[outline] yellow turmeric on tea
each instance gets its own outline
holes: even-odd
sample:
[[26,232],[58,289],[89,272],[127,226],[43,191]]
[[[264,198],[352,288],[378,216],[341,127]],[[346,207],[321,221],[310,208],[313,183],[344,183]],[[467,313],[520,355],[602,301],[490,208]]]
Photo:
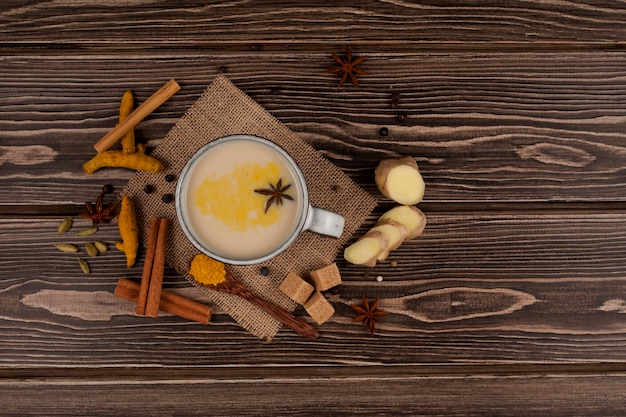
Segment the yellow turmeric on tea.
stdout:
[[217,285],[225,281],[226,281],[226,272],[224,264],[203,254],[196,254],[192,260],[190,268],[188,272],[196,281],[205,285]]

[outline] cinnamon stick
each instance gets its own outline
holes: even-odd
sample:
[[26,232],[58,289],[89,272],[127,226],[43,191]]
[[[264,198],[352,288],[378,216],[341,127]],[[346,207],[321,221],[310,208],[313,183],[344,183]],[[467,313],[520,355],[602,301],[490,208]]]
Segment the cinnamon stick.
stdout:
[[[206,324],[210,322],[212,314],[212,307],[162,289],[159,305],[159,309],[184,318],[201,323]],[[123,278],[119,280],[115,290],[114,295],[125,300],[136,302],[140,293],[140,285],[128,279]]]
[[154,257],[151,274],[145,311],[145,315],[154,318],[158,317],[159,306],[162,290],[162,286],[164,271],[166,245],[169,223],[166,218],[160,218]]
[[315,339],[320,335],[313,326],[284,309],[258,296],[248,289],[245,285],[241,283],[233,273],[227,269],[226,272],[226,281],[214,286],[208,287],[221,292],[236,295],[241,297],[249,301],[264,310],[278,320],[299,334],[309,339]]
[[146,307],[149,288],[154,259],[156,247],[158,232],[160,222],[160,218],[151,218],[149,222],[149,227],[148,240],[146,248],[146,253],[142,273],[140,288],[137,301],[136,314],[141,315],[145,315],[146,311]]
[[177,92],[181,89],[176,81],[172,79],[164,85],[139,106],[125,119],[109,132],[94,145],[95,150],[100,154],[108,149],[131,129],[135,127],[138,123],[155,110]]

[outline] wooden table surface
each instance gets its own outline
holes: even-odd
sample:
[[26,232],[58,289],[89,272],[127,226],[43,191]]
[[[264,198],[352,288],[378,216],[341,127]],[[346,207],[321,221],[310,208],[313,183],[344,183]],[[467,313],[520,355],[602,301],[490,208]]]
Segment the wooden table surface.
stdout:
[[[0,415],[239,415],[545,415],[616,416],[626,409],[626,26],[626,4],[610,1],[411,2],[407,1],[312,2],[317,6],[285,2],[235,1],[6,1],[0,5]],[[419,205],[429,219],[423,236],[406,244],[373,269],[349,264],[338,254],[344,284],[327,294],[336,311],[313,342],[283,328],[270,344],[249,334],[216,306],[211,325],[196,324],[169,314],[156,319],[134,316],[132,305],[111,295],[119,277],[140,279],[143,260],[127,271],[122,254],[114,249],[91,260],[92,274],[82,274],[74,257],[58,252],[52,244],[76,238],[58,236],[57,226],[67,215],[76,218],[75,228],[88,224],[78,218],[85,201],[94,201],[104,183],[120,191],[134,172],[109,168],[87,176],[80,165],[94,155],[93,145],[116,124],[121,93],[130,88],[139,104],[172,77],[182,86],[179,92],[136,127],[137,140],[152,150],[220,72],[379,200],[379,205],[354,237],[363,234],[393,203],[378,193],[372,171],[380,159],[410,155],[418,162],[426,183],[426,197]],[[338,77],[324,72],[348,45],[356,55],[367,55],[360,86],[337,88]],[[363,296],[381,298],[381,307],[389,310],[372,337],[356,322],[350,307]],[[164,288],[192,297],[203,296],[167,267]],[[115,222],[98,231],[100,240],[113,243],[119,236]],[[295,314],[310,320],[300,308]]]

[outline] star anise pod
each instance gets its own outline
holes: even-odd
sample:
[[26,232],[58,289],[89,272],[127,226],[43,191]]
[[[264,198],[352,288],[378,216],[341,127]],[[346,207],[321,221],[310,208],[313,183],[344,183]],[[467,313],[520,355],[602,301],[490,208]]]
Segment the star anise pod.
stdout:
[[291,187],[291,184],[287,184],[286,186],[282,187],[282,178],[280,178],[275,186],[271,183],[269,184],[270,188],[268,189],[255,189],[254,192],[263,195],[271,196],[268,200],[265,207],[265,214],[274,202],[277,206],[282,205],[283,199],[294,200],[291,196],[284,193]]
[[383,310],[378,308],[379,300],[378,296],[371,304],[364,295],[362,297],[362,305],[351,305],[352,309],[357,313],[357,317],[353,319],[353,322],[361,321],[364,326],[368,329],[371,335],[373,335],[376,327],[376,322],[379,317],[389,314],[389,312]]
[[326,72],[339,74],[341,75],[341,79],[338,85],[338,88],[342,87],[348,77],[349,77],[353,86],[358,87],[359,83],[356,75],[365,75],[368,73],[358,68],[357,65],[361,64],[366,58],[366,56],[357,57],[354,61],[349,47],[346,47],[344,56],[340,56],[334,53],[332,53],[333,60],[339,65],[327,70]]
[[92,220],[92,224],[95,226],[101,223],[110,223],[110,221],[116,217],[119,206],[118,201],[108,205],[103,203],[104,196],[112,191],[112,187],[108,185],[104,185],[102,191],[96,200],[95,204],[88,202],[85,203],[85,207],[86,211],[80,214],[83,217]]

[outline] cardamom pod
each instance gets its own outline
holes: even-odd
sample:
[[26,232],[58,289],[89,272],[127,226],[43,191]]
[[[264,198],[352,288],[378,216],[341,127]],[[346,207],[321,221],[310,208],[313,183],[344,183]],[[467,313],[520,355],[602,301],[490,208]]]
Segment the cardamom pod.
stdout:
[[84,274],[88,274],[90,273],[90,269],[88,263],[83,259],[78,258],[78,263],[81,269]]
[[64,219],[58,227],[58,233],[63,234],[61,233],[65,233],[71,228],[73,221],[72,222],[72,218],[69,217],[65,219]]
[[90,228],[84,229],[78,232],[77,231],[77,235],[82,236],[88,236],[93,234],[98,231],[98,228],[96,227],[92,227]]
[[86,242],[85,245],[86,252],[87,252],[89,256],[94,257],[98,255],[100,253],[99,252],[95,244],[91,242]]
[[73,253],[78,251],[78,249],[75,245],[64,243],[59,243],[54,245],[56,248],[62,252],[69,253]]
[[94,241],[94,244],[97,249],[100,253],[106,252],[108,250],[108,246],[105,242],[99,241]]

